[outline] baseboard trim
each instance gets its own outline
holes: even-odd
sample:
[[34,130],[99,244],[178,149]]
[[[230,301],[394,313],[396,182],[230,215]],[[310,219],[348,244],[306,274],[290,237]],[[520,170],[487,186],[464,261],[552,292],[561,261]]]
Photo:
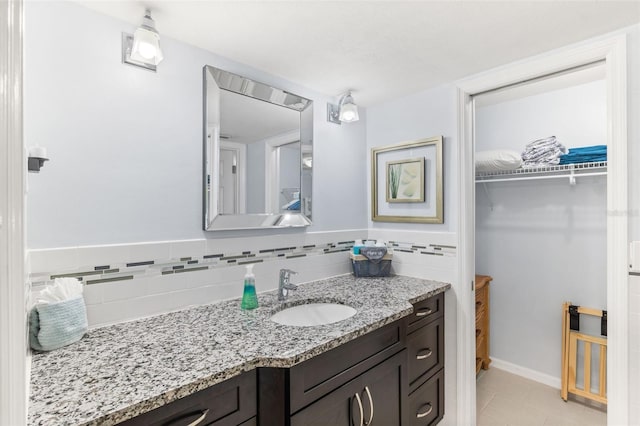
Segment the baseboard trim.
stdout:
[[557,389],[561,389],[561,381],[560,379],[547,374],[543,373],[499,359],[491,357],[492,362],[490,368],[495,368],[538,382]]

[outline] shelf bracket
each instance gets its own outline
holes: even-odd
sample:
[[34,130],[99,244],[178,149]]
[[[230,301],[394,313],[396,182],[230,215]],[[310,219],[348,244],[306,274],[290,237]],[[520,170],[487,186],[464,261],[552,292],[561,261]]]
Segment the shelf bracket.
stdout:
[[494,206],[489,193],[486,182],[482,182],[482,186],[484,189],[484,191],[489,202],[489,206],[491,211],[495,210],[494,209]]
[[569,182],[571,186],[576,185],[575,169],[572,164],[572,166],[570,169]]

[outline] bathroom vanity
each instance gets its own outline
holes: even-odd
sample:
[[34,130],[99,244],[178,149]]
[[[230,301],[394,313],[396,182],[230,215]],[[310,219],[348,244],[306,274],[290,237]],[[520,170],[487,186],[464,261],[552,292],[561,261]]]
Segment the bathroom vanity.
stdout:
[[[183,425],[382,425],[435,425],[444,415],[444,292],[450,284],[400,276],[360,280],[347,275],[302,285],[285,304],[276,300],[275,293],[260,294],[260,308],[247,312],[240,311],[238,300],[199,307],[144,320],[94,330],[78,343],[58,351],[34,356],[29,424],[49,424],[63,422],[68,424]],[[355,316],[336,323],[312,327],[284,326],[269,320],[274,313],[286,307],[310,302],[327,302],[347,304],[357,309]]]

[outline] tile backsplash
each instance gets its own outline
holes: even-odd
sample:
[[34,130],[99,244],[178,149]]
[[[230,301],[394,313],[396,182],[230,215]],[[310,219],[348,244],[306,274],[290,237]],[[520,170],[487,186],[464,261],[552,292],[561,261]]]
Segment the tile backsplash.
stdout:
[[185,273],[234,266],[259,263],[329,254],[349,251],[355,240],[316,244],[312,244],[300,246],[281,247],[253,250],[244,250],[240,252],[224,252],[166,259],[153,259],[141,261],[84,266],[64,271],[48,271],[34,272],[30,274],[30,280],[35,287],[58,277],[75,277],[88,285],[127,280],[144,277]]
[[[300,272],[294,278],[294,283],[302,283],[351,272],[351,266],[348,254],[355,240],[370,238],[366,230],[352,230],[244,238],[210,239],[117,245],[77,247],[30,251],[30,280],[35,292],[55,277],[76,277],[86,284],[84,292],[90,326],[95,327],[149,316],[193,306],[241,296],[245,264],[254,264],[257,291],[261,292],[278,288],[278,269],[286,267]],[[390,238],[385,240],[394,252],[393,268],[395,273],[450,281],[455,263],[455,246],[447,239],[437,238],[433,241],[417,233],[397,236],[403,238],[414,237],[414,242],[401,242]]]

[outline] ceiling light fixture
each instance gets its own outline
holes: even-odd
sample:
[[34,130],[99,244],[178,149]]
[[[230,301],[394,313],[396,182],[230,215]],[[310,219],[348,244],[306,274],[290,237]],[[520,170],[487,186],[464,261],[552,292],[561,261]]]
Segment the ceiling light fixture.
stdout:
[[147,9],[141,26],[137,28],[133,35],[125,33],[122,34],[122,62],[144,68],[155,72],[159,63],[163,60],[163,56],[159,42],[160,37],[158,32],[155,27],[155,23],[151,16],[151,11]]
[[334,104],[328,103],[327,106],[328,118],[327,116],[328,121],[336,124],[340,124],[343,122],[354,122],[359,120],[358,108],[354,101],[350,91],[342,96],[338,104]]

